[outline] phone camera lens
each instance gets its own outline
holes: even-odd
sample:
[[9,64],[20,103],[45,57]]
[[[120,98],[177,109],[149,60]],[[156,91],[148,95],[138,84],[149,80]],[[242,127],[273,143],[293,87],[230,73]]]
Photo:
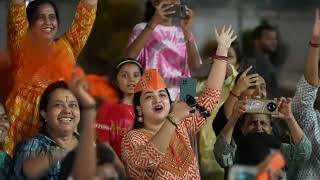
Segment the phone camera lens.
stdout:
[[273,112],[276,111],[277,107],[278,106],[274,103],[272,102],[267,104],[267,108],[269,112]]

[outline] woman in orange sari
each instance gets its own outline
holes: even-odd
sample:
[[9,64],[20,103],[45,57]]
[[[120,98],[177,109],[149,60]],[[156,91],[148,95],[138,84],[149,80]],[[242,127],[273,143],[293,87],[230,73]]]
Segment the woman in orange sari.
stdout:
[[6,104],[11,125],[4,147],[7,152],[12,155],[16,144],[27,138],[31,137],[38,132],[40,126],[38,109],[40,96],[46,87],[53,82],[60,80],[66,80],[70,79],[73,67],[76,63],[76,59],[84,46],[92,28],[95,19],[97,2],[99,0],[81,0],[77,8],[74,20],[70,28],[62,37],[55,39],[59,24],[59,14],[56,5],[50,0],[37,0],[30,2],[26,9],[25,0],[11,0],[8,21],[8,46],[12,63],[12,77],[11,82],[13,82]]

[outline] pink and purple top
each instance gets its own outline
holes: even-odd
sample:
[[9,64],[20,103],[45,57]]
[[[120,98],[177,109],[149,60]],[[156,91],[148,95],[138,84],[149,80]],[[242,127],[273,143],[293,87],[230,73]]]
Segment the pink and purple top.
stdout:
[[[188,57],[186,43],[183,31],[182,31],[181,27],[175,26],[169,26],[157,25],[141,51],[138,57],[139,61],[145,69],[157,69],[161,75],[165,80],[172,99],[175,99],[179,93],[180,89],[180,82],[182,78],[187,78],[191,77],[191,73],[187,61]],[[137,38],[147,25],[146,23],[140,23],[135,26],[131,35],[129,39],[129,46]],[[192,38],[194,43],[195,43],[194,38]]]

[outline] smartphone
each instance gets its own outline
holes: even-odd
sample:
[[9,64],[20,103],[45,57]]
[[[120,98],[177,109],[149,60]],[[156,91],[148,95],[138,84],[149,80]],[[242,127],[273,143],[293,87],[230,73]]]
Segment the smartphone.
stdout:
[[277,103],[275,100],[259,99],[247,99],[246,102],[246,113],[254,113],[271,114],[278,114],[278,110]]
[[195,79],[191,78],[185,78],[181,80],[180,89],[180,99],[181,101],[185,101],[186,100],[186,96],[189,95],[195,97],[196,95],[196,91],[197,81]]
[[258,172],[257,168],[251,166],[235,165],[233,166],[232,166],[229,172],[228,177],[229,180],[256,180],[256,177]]
[[170,7],[167,11],[174,11],[175,13],[169,15],[168,17],[175,19],[183,19],[187,17],[187,5],[185,4],[178,4],[174,5],[171,9]]

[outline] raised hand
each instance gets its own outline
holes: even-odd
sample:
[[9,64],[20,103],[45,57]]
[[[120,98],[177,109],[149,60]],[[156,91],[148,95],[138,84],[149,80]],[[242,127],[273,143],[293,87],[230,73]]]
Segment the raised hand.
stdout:
[[70,80],[69,86],[71,90],[75,95],[79,101],[80,105],[84,107],[94,107],[96,103],[95,102],[94,98],[88,93],[88,89],[89,87],[88,82],[81,78],[74,76],[73,75],[71,82]]
[[247,104],[246,100],[240,100],[236,102],[233,108],[233,113],[232,111],[231,119],[229,120],[237,121],[240,117],[242,115],[246,112],[246,106]]
[[237,82],[236,83],[235,87],[233,89],[233,93],[234,93],[239,96],[246,90],[250,87],[255,86],[256,86],[259,79],[259,75],[257,74],[253,74],[247,75],[247,74],[252,68],[252,66],[250,66],[241,74]]
[[25,4],[25,0],[11,0],[12,3],[15,4],[21,5]]
[[149,27],[150,25],[153,30],[157,25],[167,21],[169,19],[168,15],[173,14],[176,12],[174,11],[167,11],[174,6],[173,4],[165,3],[166,2],[162,2],[154,8],[156,9],[156,10],[149,24]]
[[218,43],[218,49],[221,48],[226,49],[228,50],[231,45],[231,43],[238,37],[235,34],[234,30],[233,30],[231,25],[229,25],[227,29],[224,25],[220,33],[215,27],[215,36]]
[[82,0],[83,2],[89,5],[96,7],[98,3],[98,0]]
[[319,44],[320,42],[320,16],[319,9],[316,9],[315,13],[315,17],[313,29],[311,42],[315,44]]
[[286,121],[294,119],[294,116],[292,112],[291,106],[292,100],[291,98],[287,98],[281,97],[278,101],[278,114],[273,116],[274,117],[281,119]]

